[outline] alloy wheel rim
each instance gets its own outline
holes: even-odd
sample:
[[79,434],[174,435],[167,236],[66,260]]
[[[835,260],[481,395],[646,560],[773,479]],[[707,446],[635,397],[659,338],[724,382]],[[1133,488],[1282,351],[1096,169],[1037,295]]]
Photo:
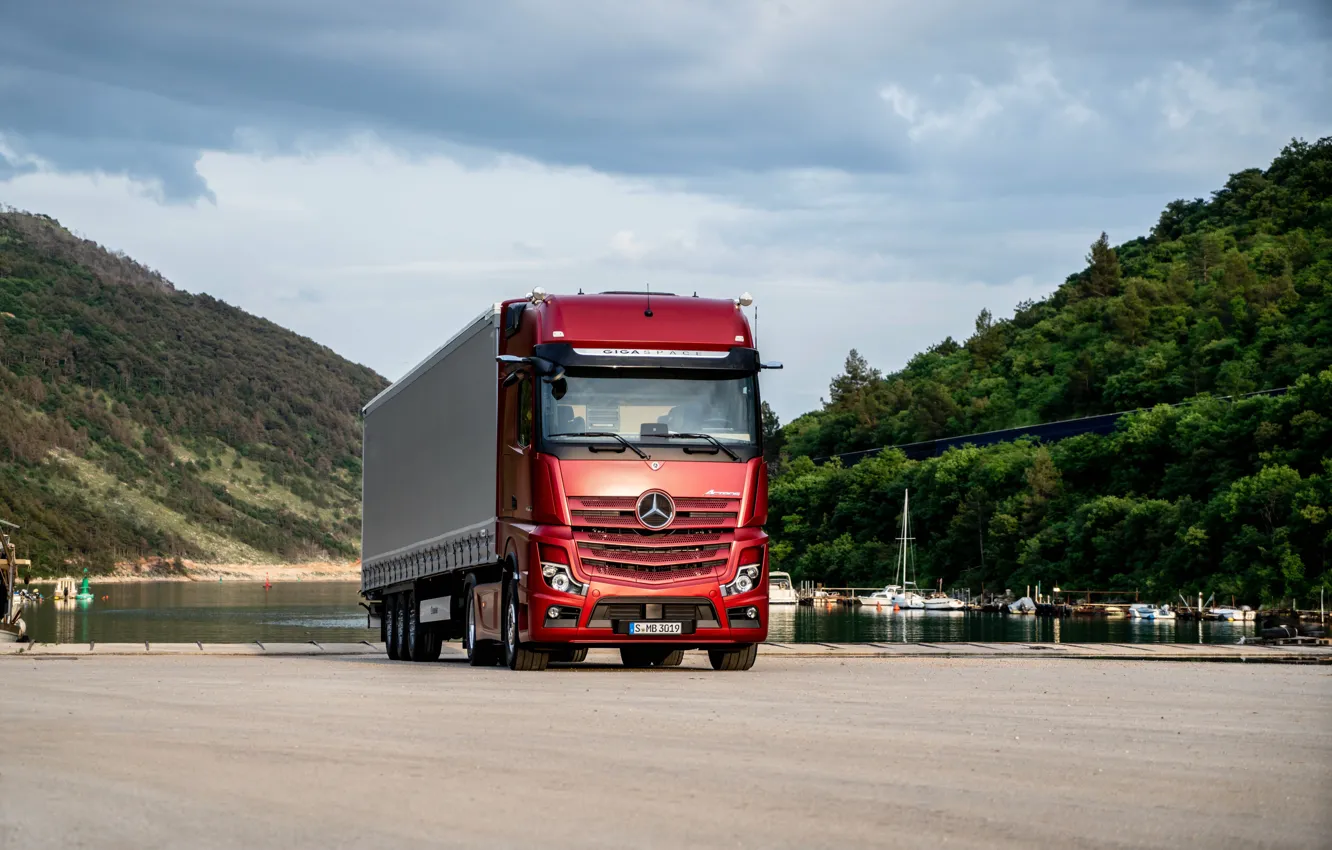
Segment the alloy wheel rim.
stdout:
[[475,623],[473,606],[469,598],[467,606],[466,620],[467,636],[467,648],[469,652],[473,650],[475,646]]
[[511,598],[506,617],[508,626],[506,638],[506,643],[511,655],[516,652],[517,636],[517,609],[516,600]]

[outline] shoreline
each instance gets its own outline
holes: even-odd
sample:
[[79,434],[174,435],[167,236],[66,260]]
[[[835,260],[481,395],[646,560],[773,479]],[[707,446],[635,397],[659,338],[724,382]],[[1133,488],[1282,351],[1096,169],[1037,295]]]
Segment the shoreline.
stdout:
[[[184,570],[166,572],[155,568],[141,571],[136,565],[118,565],[114,572],[103,574],[87,574],[91,585],[149,582],[265,582],[287,582],[294,581],[337,582],[360,581],[360,563],[313,562],[292,564],[213,564],[184,561]],[[31,585],[54,585],[58,579],[54,577],[32,577]],[[79,581],[84,573],[80,570],[72,570],[68,575]]]

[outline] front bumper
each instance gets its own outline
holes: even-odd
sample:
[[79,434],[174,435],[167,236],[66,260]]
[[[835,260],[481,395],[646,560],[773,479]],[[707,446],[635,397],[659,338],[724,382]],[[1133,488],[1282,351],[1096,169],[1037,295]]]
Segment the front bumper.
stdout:
[[[635,643],[672,645],[690,647],[763,642],[768,634],[767,564],[766,546],[760,577],[752,591],[723,597],[721,587],[734,579],[741,550],[767,542],[761,532],[737,540],[722,576],[652,585],[597,580],[579,569],[570,540],[556,538],[534,539],[534,544],[559,545],[568,549],[576,579],[587,586],[586,596],[554,591],[542,577],[538,560],[532,559],[520,598],[526,614],[522,638],[536,645],[549,644],[617,647]],[[632,622],[682,623],[680,635],[630,635],[628,625]],[[552,605],[558,608],[561,616],[552,618],[547,615]],[[751,608],[758,614],[753,619],[745,616]]]

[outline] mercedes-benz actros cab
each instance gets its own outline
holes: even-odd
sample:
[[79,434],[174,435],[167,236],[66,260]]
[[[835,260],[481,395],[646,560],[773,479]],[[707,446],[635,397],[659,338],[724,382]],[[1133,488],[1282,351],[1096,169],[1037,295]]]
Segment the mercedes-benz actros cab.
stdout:
[[767,476],[763,452],[758,374],[781,364],[761,362],[744,310],[750,297],[728,300],[639,293],[548,295],[538,289],[526,298],[495,304],[364,407],[362,593],[391,659],[436,661],[444,641],[459,638],[472,665],[505,664],[514,670],[544,670],[549,662],[581,662],[590,648],[617,648],[625,666],[679,666],[687,649],[703,649],[716,670],[749,670],[768,631]]

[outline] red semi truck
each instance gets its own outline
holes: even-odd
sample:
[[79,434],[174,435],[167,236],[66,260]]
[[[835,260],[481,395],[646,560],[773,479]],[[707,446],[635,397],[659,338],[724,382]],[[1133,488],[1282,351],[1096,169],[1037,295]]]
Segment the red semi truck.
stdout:
[[728,300],[641,293],[548,295],[538,289],[526,298],[494,305],[364,407],[362,592],[392,659],[436,661],[444,640],[460,638],[472,665],[506,664],[512,669],[543,670],[550,661],[581,662],[590,647],[618,648],[624,664],[635,667],[679,665],[685,649],[704,648],[716,670],[749,670],[768,631],[767,498],[758,373],[782,364],[761,362],[743,309],[750,297]]

